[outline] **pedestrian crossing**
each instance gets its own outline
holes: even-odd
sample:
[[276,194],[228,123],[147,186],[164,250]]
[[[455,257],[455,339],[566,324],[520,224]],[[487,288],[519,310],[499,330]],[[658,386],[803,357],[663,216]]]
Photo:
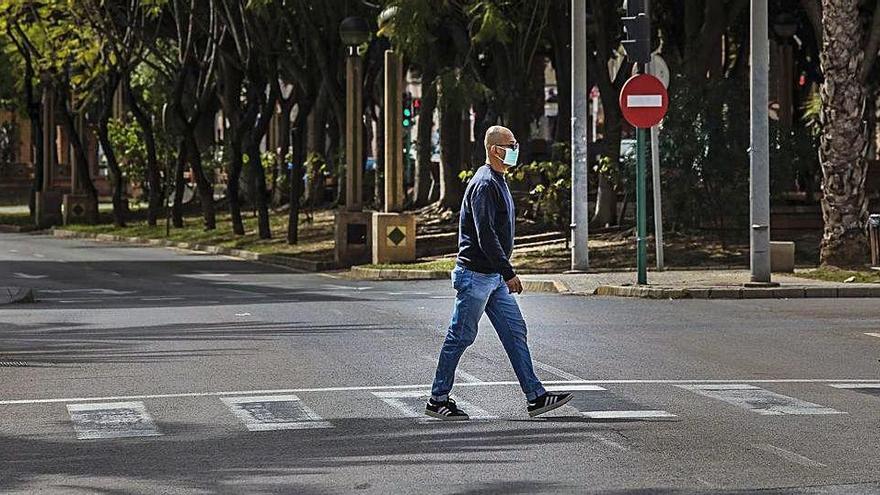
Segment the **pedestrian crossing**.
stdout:
[[[424,403],[431,393],[426,386],[370,387],[342,392],[336,389],[308,389],[295,393],[266,390],[248,394],[243,392],[180,394],[122,397],[112,401],[107,398],[29,401],[23,400],[0,401],[0,431],[4,430],[4,422],[15,422],[17,414],[34,417],[36,408],[47,409],[58,432],[86,441],[162,436],[175,433],[172,427],[167,432],[163,426],[181,418],[169,418],[169,409],[201,419],[192,423],[204,424],[206,410],[209,421],[221,422],[223,428],[252,432],[288,430],[332,429],[350,420],[366,418],[411,421],[415,424],[432,424],[440,421],[423,415]],[[743,412],[756,417],[821,416],[849,414],[839,404],[850,404],[854,398],[869,401],[880,398],[879,382],[787,384],[786,393],[797,387],[809,387],[811,398],[824,391],[835,404],[834,408],[772,390],[783,384],[765,383],[679,383],[623,384],[557,382],[547,386],[548,391],[568,391],[576,394],[573,400],[547,416],[579,417],[584,421],[602,422],[621,421],[690,421],[725,411],[729,414]],[[479,423],[525,418],[525,402],[513,383],[465,383],[455,389],[457,404]],[[651,392],[640,398],[639,391]],[[702,401],[697,408],[693,401]]]

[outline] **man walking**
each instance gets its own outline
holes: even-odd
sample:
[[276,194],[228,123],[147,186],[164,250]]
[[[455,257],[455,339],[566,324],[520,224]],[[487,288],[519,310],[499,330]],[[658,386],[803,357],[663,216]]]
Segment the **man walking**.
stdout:
[[452,274],[453,285],[457,292],[453,315],[440,355],[431,397],[426,405],[426,415],[445,420],[468,420],[468,415],[458,407],[449,395],[453,385],[455,371],[464,350],[474,342],[482,314],[487,314],[501,341],[528,402],[527,407],[529,415],[533,417],[557,408],[568,402],[572,397],[570,393],[556,394],[546,391],[535,374],[527,342],[527,328],[513,293],[521,294],[524,288],[509,262],[513,247],[515,211],[511,194],[504,177],[506,171],[517,164],[519,146],[510,130],[501,126],[492,126],[486,132],[484,141],[488,162],[478,169],[466,188],[460,213],[459,250],[456,266]]

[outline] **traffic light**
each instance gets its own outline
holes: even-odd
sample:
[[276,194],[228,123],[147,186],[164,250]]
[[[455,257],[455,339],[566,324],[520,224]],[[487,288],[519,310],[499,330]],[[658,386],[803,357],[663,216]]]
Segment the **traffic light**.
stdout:
[[411,93],[407,92],[403,93],[402,118],[402,125],[404,129],[411,127],[413,123],[413,101]]
[[627,16],[622,18],[627,38],[622,43],[630,61],[643,64],[650,62],[651,56],[651,41],[650,20],[645,10],[644,0],[627,0],[626,4]]
[[421,105],[421,98],[413,98],[412,101],[413,115],[417,117],[420,113]]

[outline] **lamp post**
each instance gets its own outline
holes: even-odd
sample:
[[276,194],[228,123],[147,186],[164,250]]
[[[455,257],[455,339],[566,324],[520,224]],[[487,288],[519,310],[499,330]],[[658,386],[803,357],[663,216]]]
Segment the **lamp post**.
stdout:
[[370,29],[366,20],[359,17],[347,17],[339,24],[339,35],[347,50],[346,65],[346,128],[345,135],[346,181],[345,206],[336,212],[335,223],[335,258],[337,265],[346,266],[369,262],[371,251],[371,213],[363,211],[362,179],[363,175],[362,157],[363,153],[362,84],[361,58],[358,53],[358,46],[368,41],[370,37]]
[[363,151],[362,114],[362,72],[361,61],[356,48],[369,40],[370,30],[365,19],[358,17],[347,17],[341,23],[339,27],[340,38],[347,48],[348,52],[346,62],[346,211],[362,211],[363,206],[362,183],[362,159]]

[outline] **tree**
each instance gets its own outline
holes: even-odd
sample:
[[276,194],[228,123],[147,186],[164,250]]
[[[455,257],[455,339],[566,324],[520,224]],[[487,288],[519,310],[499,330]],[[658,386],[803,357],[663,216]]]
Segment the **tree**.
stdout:
[[[821,87],[822,108],[821,113],[822,130],[819,156],[823,174],[822,188],[823,192],[822,208],[825,224],[819,259],[824,265],[845,266],[858,266],[864,264],[867,251],[865,231],[868,214],[865,192],[865,181],[867,166],[865,151],[868,145],[869,129],[865,124],[867,100],[872,88],[869,84],[880,46],[880,3],[876,2],[872,10],[861,9],[859,2],[838,0],[809,0],[804,0],[807,11],[812,13],[811,20],[817,20],[816,11],[821,10],[821,34],[822,46],[820,58],[824,81]],[[876,81],[872,87],[876,92]]]

